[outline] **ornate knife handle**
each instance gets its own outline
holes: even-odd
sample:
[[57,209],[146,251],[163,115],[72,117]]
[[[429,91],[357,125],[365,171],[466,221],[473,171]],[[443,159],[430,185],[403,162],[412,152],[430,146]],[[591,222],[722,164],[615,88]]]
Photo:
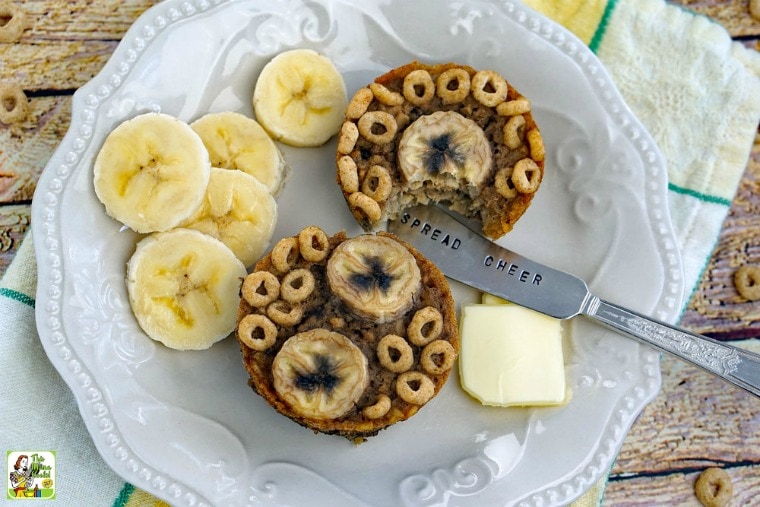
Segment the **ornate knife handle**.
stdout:
[[681,328],[652,319],[593,296],[588,302],[582,313],[602,323],[703,369],[755,395],[760,397],[760,355],[685,330]]

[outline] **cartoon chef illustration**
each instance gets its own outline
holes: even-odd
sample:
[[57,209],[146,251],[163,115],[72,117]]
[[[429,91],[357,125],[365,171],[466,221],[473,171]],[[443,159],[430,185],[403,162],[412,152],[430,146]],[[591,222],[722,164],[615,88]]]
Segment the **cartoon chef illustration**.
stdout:
[[32,490],[34,481],[31,475],[31,470],[29,467],[29,459],[27,455],[21,454],[18,457],[14,466],[14,471],[10,472],[10,478],[11,484],[17,497],[23,497],[26,490]]

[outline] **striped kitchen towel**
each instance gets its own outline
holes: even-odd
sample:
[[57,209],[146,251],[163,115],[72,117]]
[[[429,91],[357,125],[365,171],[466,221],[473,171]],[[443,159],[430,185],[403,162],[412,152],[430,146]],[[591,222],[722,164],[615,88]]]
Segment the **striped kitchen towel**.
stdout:
[[629,106],[652,135],[664,157],[669,175],[669,209],[683,258],[687,296],[685,303],[696,288],[708,262],[741,177],[746,167],[760,117],[760,54],[732,41],[725,29],[707,18],[657,0],[524,0],[527,4],[568,28],[593,50],[604,64]]
[[[706,18],[666,4],[663,0],[525,0],[527,4],[570,29],[600,57],[631,108],[651,133],[665,157],[670,178],[669,205],[684,263],[687,292],[695,290],[718,236],[748,159],[760,116],[760,55],[732,42],[725,30]],[[37,337],[34,316],[36,273],[32,240],[27,237],[0,284],[0,371],[7,372],[0,380],[0,406],[4,423],[0,446],[7,450],[56,449],[57,485],[56,498],[64,505],[156,506],[166,504],[133,487],[115,475],[101,459],[88,434],[70,391],[49,363]],[[598,482],[575,504],[581,507],[601,504],[606,481]]]

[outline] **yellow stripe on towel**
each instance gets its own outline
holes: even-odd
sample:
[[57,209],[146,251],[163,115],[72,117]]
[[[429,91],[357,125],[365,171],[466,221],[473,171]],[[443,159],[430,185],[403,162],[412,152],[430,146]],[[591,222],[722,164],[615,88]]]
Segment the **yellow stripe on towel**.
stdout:
[[565,1],[547,0],[524,0],[525,4],[538,11],[570,30],[587,45],[591,46],[598,29],[603,23],[608,0]]

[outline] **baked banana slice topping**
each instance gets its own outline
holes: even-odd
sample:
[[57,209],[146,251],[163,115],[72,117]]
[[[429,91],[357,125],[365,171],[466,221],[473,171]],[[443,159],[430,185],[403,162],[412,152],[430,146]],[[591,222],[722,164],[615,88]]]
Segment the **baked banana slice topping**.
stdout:
[[320,420],[339,418],[354,407],[368,385],[369,380],[367,360],[361,350],[342,334],[321,328],[312,330],[294,335],[285,342],[275,357],[272,368],[274,388],[278,394],[297,415]]
[[334,250],[327,264],[327,275],[330,287],[333,293],[358,315],[378,323],[383,323],[396,319],[411,308],[421,286],[421,274],[415,258],[402,244],[387,237],[376,235],[361,235],[343,242]]
[[140,326],[149,337],[171,348],[181,350],[200,350],[208,348],[234,331],[236,324],[240,285],[246,274],[246,268],[222,242],[198,231],[180,228],[167,232],[153,234],[141,240],[127,265],[127,288],[131,307]]
[[473,121],[453,111],[438,111],[431,114],[420,117],[405,130],[400,140],[398,157],[399,167],[408,183],[413,186],[417,183],[428,181],[447,187],[458,188],[463,182],[473,188],[479,187],[490,172],[492,165],[491,146],[482,129]]
[[198,209],[204,197],[211,167],[209,156],[200,137],[185,123],[164,113],[147,113],[124,122],[118,126],[107,136],[94,164],[94,184],[96,195],[104,205],[109,215],[139,233],[162,232],[176,227]]

